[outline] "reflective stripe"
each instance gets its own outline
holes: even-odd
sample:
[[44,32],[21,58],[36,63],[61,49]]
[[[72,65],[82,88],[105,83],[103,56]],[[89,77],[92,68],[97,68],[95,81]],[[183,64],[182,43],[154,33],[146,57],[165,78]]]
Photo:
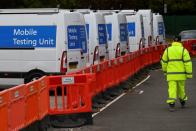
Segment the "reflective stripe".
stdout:
[[167,102],[168,104],[172,104],[173,103],[174,104],[177,99],[175,98],[169,98],[168,96]]
[[189,98],[185,95],[183,98],[179,98],[180,102],[185,101]]
[[168,100],[176,100],[176,98],[168,98]]
[[167,100],[167,103],[170,104],[175,104],[175,101],[177,100]]
[[166,61],[162,59],[161,59],[164,63],[168,63],[168,61]]
[[168,75],[173,74],[186,74],[186,72],[167,72]]
[[192,61],[190,60],[185,60],[185,61],[182,59],[171,59],[167,62],[176,61],[181,61],[185,63],[190,62]]
[[187,60],[185,61],[182,59],[171,59],[167,62],[179,61],[185,62],[183,63],[191,62],[191,60]]
[[[182,72],[167,72],[168,75],[173,74],[181,74],[192,75],[192,73]],[[166,72],[165,71],[165,73],[166,73]]]
[[182,59],[181,59],[170,59],[169,62],[180,61],[184,62],[183,61]]
[[182,56],[183,62],[184,60],[184,52],[185,48],[183,46]]
[[187,98],[186,94],[182,100],[183,100],[183,101],[187,99]]
[[191,62],[191,60],[186,60],[182,62],[185,62],[183,63]]

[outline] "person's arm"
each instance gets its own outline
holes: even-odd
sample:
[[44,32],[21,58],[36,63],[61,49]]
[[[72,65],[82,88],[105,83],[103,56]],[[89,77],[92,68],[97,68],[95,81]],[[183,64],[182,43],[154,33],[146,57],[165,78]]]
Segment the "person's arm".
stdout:
[[184,66],[186,73],[187,78],[192,78],[192,62],[188,51],[185,49],[184,52],[183,58],[184,62]]
[[165,75],[167,72],[168,58],[167,54],[168,50],[168,48],[164,51],[161,61],[162,69]]

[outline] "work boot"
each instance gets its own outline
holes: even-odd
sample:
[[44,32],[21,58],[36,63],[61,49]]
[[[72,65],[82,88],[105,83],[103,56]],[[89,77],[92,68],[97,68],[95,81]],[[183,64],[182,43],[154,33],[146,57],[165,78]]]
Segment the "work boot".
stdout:
[[183,100],[180,101],[181,105],[181,108],[185,108],[185,106],[186,102]]
[[169,106],[169,110],[170,112],[174,112],[175,110],[175,103],[170,103]]

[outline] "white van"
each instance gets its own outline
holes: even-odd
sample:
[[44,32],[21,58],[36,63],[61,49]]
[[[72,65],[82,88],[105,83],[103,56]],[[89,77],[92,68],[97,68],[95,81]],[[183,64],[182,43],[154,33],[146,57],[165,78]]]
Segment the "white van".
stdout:
[[137,51],[138,50],[144,46],[145,46],[144,43],[145,43],[144,38],[144,26],[143,19],[142,15],[138,14],[136,11],[132,10],[123,10],[120,12],[127,16],[126,17],[128,28],[128,32],[129,48],[129,52]]
[[128,46],[129,48],[128,41],[128,33],[126,17],[121,13],[116,12],[112,11],[99,11],[103,13],[105,18],[107,30],[108,38],[108,43],[109,59],[111,59],[124,55],[129,52]]
[[38,78],[44,75],[51,74],[62,74],[72,72],[84,67],[85,67],[86,63],[87,55],[87,42],[85,24],[84,17],[79,13],[56,9],[2,9],[0,12],[0,16],[1,20],[0,25],[0,66],[1,78],[24,78],[24,82],[28,82]]
[[162,15],[153,13],[153,32],[156,45],[157,44],[158,44],[161,43],[159,44],[165,43],[165,29],[163,17]]
[[142,15],[143,17],[144,29],[145,43],[146,41],[145,46],[146,47],[147,47],[154,44],[153,29],[153,15],[151,10],[149,9],[145,9],[147,10],[138,10],[138,11],[137,13]]
[[99,12],[87,10],[83,9],[85,10],[76,10],[79,12],[84,14],[85,21],[86,25],[88,39],[89,59],[89,65],[97,64],[101,61],[103,61],[107,59],[107,54],[108,56],[107,49],[107,36],[105,20],[103,14]]

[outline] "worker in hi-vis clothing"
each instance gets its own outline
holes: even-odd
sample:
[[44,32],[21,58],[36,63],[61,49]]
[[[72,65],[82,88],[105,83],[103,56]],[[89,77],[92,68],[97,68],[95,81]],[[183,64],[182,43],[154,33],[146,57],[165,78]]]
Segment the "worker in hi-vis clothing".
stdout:
[[165,50],[161,60],[162,69],[163,71],[166,76],[168,83],[168,97],[167,102],[169,105],[169,111],[175,111],[175,104],[178,97],[182,108],[184,107],[187,100],[188,99],[185,92],[185,80],[188,78],[192,78],[192,64],[190,56],[188,51],[185,49],[180,41],[181,41],[181,37],[179,36],[177,36],[172,43],[170,47],[169,47]]

